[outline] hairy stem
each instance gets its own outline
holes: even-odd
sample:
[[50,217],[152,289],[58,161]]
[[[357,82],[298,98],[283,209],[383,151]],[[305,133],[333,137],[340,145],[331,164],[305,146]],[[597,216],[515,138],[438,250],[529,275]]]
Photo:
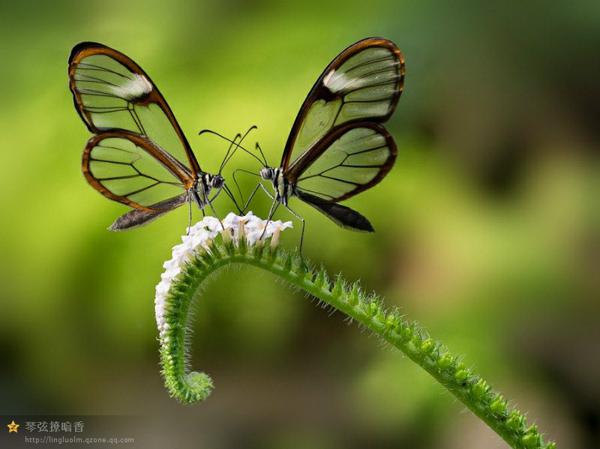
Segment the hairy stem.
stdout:
[[555,442],[545,443],[536,425],[528,425],[524,415],[509,405],[502,395],[493,391],[487,382],[474,373],[440,343],[430,337],[418,323],[408,321],[395,310],[389,311],[385,309],[380,298],[363,292],[357,283],[350,284],[341,278],[330,279],[324,269],[310,268],[297,252],[288,253],[268,246],[250,246],[242,239],[236,243],[232,241],[212,243],[209,249],[198,254],[186,265],[169,290],[164,309],[164,320],[166,325],[160,339],[160,350],[162,370],[166,386],[172,396],[184,404],[206,399],[213,387],[212,379],[206,374],[187,370],[189,349],[186,336],[191,305],[206,278],[216,271],[233,264],[246,264],[263,269],[283,279],[288,283],[305,291],[357,321],[383,339],[399,349],[409,358],[425,370],[515,449],[555,448]]

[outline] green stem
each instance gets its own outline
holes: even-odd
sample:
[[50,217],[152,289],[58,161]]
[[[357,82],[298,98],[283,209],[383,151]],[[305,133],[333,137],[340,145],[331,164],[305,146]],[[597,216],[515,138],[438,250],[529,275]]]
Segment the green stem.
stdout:
[[169,393],[182,403],[191,403],[206,399],[213,387],[211,378],[206,374],[187,370],[189,349],[186,344],[190,307],[207,277],[224,267],[236,264],[246,264],[263,269],[281,278],[290,284],[303,290],[347,315],[402,351],[405,355],[425,370],[515,449],[531,449],[535,448],[554,449],[556,444],[552,442],[545,443],[536,425],[528,425],[523,414],[509,405],[502,395],[493,391],[485,380],[475,374],[454,356],[440,343],[431,338],[421,326],[414,322],[408,322],[396,310],[386,311],[379,297],[365,294],[357,283],[349,284],[340,277],[330,280],[324,269],[311,269],[297,252],[290,253],[261,246],[250,246],[243,240],[236,245],[231,241],[224,243],[213,243],[209,251],[200,253],[187,265],[173,283],[167,296],[164,313],[164,320],[168,326],[160,338],[162,371]]

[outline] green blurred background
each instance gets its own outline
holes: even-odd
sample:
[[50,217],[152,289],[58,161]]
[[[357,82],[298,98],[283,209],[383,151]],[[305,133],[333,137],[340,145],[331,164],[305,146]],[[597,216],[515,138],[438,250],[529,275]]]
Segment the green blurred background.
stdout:
[[[0,216],[0,415],[55,413],[142,416],[144,424],[131,433],[148,440],[143,447],[270,448],[503,448],[504,444],[429,377],[400,354],[285,287],[266,274],[246,268],[224,274],[209,287],[200,302],[194,328],[192,365],[213,375],[217,388],[206,403],[183,407],[168,397],[159,374],[153,295],[164,263],[188,222],[183,208],[144,228],[116,235],[105,229],[125,208],[104,198],[87,185],[80,171],[81,152],[89,134],[74,110],[67,84],[67,60],[71,47],[82,40],[100,41],[131,56],[147,71],[166,96],[204,167],[215,171],[227,146],[220,140],[196,132],[207,127],[231,136],[255,123],[260,129],[250,139],[260,141],[271,163],[277,162],[296,112],[316,77],[338,52],[360,38],[377,34],[394,40],[405,53],[407,72],[405,91],[388,126],[400,146],[396,167],[381,185],[347,203],[369,217],[378,232],[367,235],[342,230],[305,205],[295,204],[308,221],[305,251],[309,258],[381,295],[422,324],[523,409],[561,448],[600,448],[600,274],[598,122],[600,117],[600,2],[529,2],[305,1],[301,2],[185,1],[0,2],[0,176],[2,212]],[[255,170],[256,164],[241,155],[231,164]],[[256,202],[255,213],[266,215],[267,202]],[[295,246],[298,236],[290,232],[283,245]]]

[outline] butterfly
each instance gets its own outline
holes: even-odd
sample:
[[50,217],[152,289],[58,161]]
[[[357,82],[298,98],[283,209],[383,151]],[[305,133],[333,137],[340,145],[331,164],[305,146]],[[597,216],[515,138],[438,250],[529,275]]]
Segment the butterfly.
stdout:
[[82,159],[82,171],[89,184],[107,198],[131,207],[133,209],[118,218],[109,229],[113,231],[120,231],[142,225],[188,202],[191,216],[191,203],[195,202],[202,212],[207,205],[213,209],[212,202],[223,189],[235,201],[226,185],[221,172],[233,154],[231,145],[217,174],[211,174],[202,170],[184,134],[168,104],[156,86],[140,66],[123,53],[102,44],[91,42],[81,42],[72,49],[68,65],[69,85],[77,112],[93,135],[86,144]]
[[287,205],[291,197],[296,197],[319,210],[339,225],[353,230],[373,232],[373,228],[369,220],[358,212],[339,203],[372,187],[381,181],[392,168],[397,154],[397,147],[392,137],[381,124],[387,121],[393,113],[403,89],[405,71],[404,58],[397,46],[389,40],[381,38],[368,38],[357,42],[344,50],[327,66],[308,94],[294,122],[285,146],[279,167],[269,167],[259,144],[257,148],[264,160],[251,153],[263,166],[259,174],[262,180],[271,182],[274,191],[274,195],[259,182],[246,202],[245,210],[260,186],[273,201],[269,214],[269,220],[281,204],[302,221],[301,247],[304,234],[305,221]]

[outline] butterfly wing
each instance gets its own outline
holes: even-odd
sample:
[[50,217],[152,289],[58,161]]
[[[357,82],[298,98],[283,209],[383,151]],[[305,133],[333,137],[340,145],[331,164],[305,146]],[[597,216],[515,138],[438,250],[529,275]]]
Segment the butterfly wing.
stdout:
[[91,132],[97,134],[107,131],[124,131],[146,137],[165,152],[169,152],[180,161],[187,161],[194,176],[200,172],[200,167],[188,143],[169,106],[160,92],[143,69],[127,56],[107,46],[91,42],[84,42],[74,46],[69,59],[69,84],[77,111]]
[[82,171],[89,184],[108,198],[152,215],[158,212],[166,212],[165,198],[187,196],[187,190],[192,186],[194,181],[188,168],[184,166],[145,137],[132,133],[121,131],[108,131],[92,137],[84,149],[82,161]]
[[296,196],[320,210],[340,225],[353,229],[372,232],[373,228],[367,219],[359,213],[337,203],[347,199],[379,183],[391,169],[397,156],[397,148],[392,137],[382,125],[372,122],[355,122],[336,127],[322,139],[309,151],[303,154],[293,165],[287,173],[287,177],[295,187]]
[[150,210],[132,209],[118,218],[108,229],[112,231],[121,231],[146,224],[175,208],[180,206],[189,200],[188,193],[186,192],[176,196],[159,202],[152,205]]
[[282,157],[281,166],[286,170],[294,160],[298,161],[331,131],[346,124],[366,121],[383,123],[388,120],[394,111],[402,91],[405,71],[403,57],[397,46],[389,40],[380,38],[367,38],[352,45],[339,54],[326,68],[314,85],[303,104],[290,132]]
[[379,183],[391,169],[397,156],[397,148],[391,135],[381,125],[371,122],[358,122],[338,127],[329,133],[308,152],[298,159],[286,174],[289,180],[299,189],[318,196],[326,200],[336,202],[345,200]]

